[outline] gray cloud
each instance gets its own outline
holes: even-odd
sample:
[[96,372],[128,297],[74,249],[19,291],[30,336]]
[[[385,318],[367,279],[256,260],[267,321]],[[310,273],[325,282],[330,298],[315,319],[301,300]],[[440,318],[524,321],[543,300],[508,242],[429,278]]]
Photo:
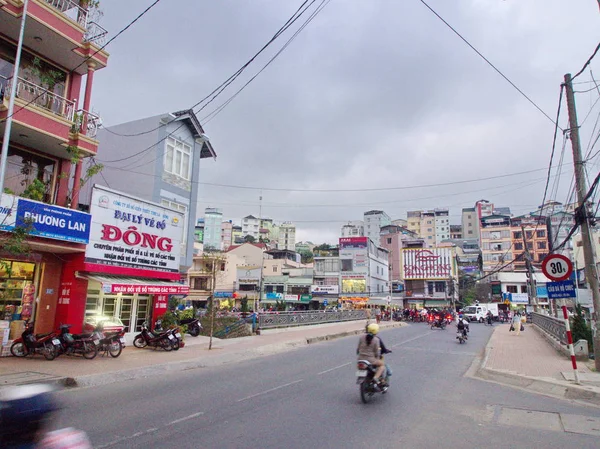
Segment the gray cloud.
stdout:
[[[416,0],[389,1],[332,0],[286,51],[205,128],[219,155],[217,162],[204,162],[201,175],[206,182],[254,186],[306,189],[353,189],[452,182],[544,167],[548,163],[553,125]],[[263,45],[301,3],[294,1],[259,0],[191,1],[164,0],[111,46],[109,66],[96,75],[94,105],[108,125],[189,107],[222,82]],[[564,72],[579,70],[598,40],[598,8],[594,1],[573,2],[567,15],[563,0],[459,0],[452,2],[431,0],[431,5],[553,117]],[[523,213],[542,202],[544,171],[532,174],[443,187],[381,192],[350,192],[332,193],[263,191],[263,215],[298,222],[299,238],[317,241],[335,238],[342,220],[360,219],[364,210],[380,207],[397,218],[414,208],[449,207],[456,223],[460,209],[483,197]],[[200,205],[223,207],[225,216],[236,219],[250,213],[259,214],[259,191],[202,186]],[[145,7],[148,2],[103,0],[104,25],[113,34]],[[198,115],[204,117],[245,83],[291,35],[289,31],[217,100]],[[582,115],[586,114],[598,93],[578,95]],[[557,200],[565,200],[572,167],[566,167]],[[587,144],[599,105],[581,130]],[[598,60],[591,65],[600,73]],[[571,160],[569,145],[565,161]],[[590,80],[588,71],[581,81]]]

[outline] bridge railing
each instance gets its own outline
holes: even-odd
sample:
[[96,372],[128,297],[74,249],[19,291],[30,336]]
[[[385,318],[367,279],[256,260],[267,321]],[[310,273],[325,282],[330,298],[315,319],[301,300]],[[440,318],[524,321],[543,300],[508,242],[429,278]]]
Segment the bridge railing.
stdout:
[[537,326],[561,342],[562,344],[567,345],[567,337],[566,328],[564,320],[559,319],[546,315],[534,312],[532,314],[532,320],[533,324]]
[[259,314],[258,321],[258,328],[263,329],[298,326],[337,322],[362,320],[367,318],[367,314],[366,310],[344,310],[342,311],[308,311],[286,312],[269,312]]

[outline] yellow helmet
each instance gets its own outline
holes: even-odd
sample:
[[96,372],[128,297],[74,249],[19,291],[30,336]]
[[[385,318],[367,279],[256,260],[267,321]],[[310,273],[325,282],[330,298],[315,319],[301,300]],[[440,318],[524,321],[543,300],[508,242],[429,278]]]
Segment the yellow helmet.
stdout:
[[372,334],[375,335],[378,333],[379,329],[379,325],[376,323],[372,323],[367,326],[367,332]]

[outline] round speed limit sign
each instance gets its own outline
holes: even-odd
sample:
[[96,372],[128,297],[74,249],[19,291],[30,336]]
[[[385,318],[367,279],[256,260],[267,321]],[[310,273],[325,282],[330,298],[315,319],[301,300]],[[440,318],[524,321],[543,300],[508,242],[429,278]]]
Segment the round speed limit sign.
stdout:
[[563,281],[568,279],[571,275],[573,271],[573,266],[571,261],[565,256],[558,254],[550,254],[542,261],[542,271],[548,278],[554,281]]

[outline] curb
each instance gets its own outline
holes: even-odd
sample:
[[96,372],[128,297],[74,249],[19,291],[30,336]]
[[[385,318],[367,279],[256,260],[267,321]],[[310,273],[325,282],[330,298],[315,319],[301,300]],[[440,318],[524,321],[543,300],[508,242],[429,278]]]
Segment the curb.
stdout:
[[[283,352],[290,349],[359,334],[364,333],[363,328],[355,331],[346,331],[317,337],[301,338],[280,343],[275,343],[254,348],[250,350],[238,351],[227,353],[209,360],[205,358],[160,364],[139,368],[133,368],[125,370],[99,374],[83,375],[85,376],[59,378],[55,380],[56,383],[68,388],[88,387],[104,385],[124,381],[149,377],[169,372],[176,372],[202,368],[208,368],[241,361],[249,360],[254,358]],[[407,326],[408,324],[401,322],[383,326],[382,330]]]
[[595,407],[600,407],[600,389],[598,388],[576,385],[567,381],[561,381],[550,378],[533,377],[486,367],[491,347],[491,338],[485,347],[485,351],[480,365],[473,374],[472,377],[486,381],[496,382],[504,385],[518,388],[530,392],[551,396],[557,398],[577,401]]

